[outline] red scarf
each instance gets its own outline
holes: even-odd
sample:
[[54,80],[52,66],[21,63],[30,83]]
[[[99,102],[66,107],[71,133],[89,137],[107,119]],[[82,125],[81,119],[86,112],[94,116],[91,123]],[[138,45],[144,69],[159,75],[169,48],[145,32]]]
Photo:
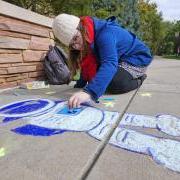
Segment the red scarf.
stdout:
[[86,31],[85,38],[89,45],[89,49],[88,53],[81,61],[80,65],[81,69],[81,73],[84,80],[88,81],[88,82],[92,80],[92,79],[96,74],[98,66],[95,55],[94,55],[90,46],[94,41],[94,24],[92,19],[88,16],[83,16],[85,17],[81,17],[81,19],[82,27],[85,28],[85,33]]

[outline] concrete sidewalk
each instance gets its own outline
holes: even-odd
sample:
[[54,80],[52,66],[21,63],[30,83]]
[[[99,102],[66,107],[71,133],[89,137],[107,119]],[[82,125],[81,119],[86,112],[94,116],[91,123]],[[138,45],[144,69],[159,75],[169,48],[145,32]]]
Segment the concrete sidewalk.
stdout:
[[[82,170],[85,165],[95,152],[100,142],[84,132],[66,132],[64,133],[46,137],[38,136],[25,136],[17,134],[11,131],[11,129],[26,124],[26,121],[16,121],[5,123],[1,123],[0,126],[0,148],[4,148],[4,155],[0,157],[0,176],[5,180],[22,180],[20,179],[28,180],[32,179],[37,180],[45,179],[50,180],[74,180]],[[128,110],[128,112],[139,114],[150,115],[154,116],[158,114],[170,114],[180,116],[180,61],[171,60],[155,59],[150,67],[148,71],[148,77],[145,81]],[[87,179],[92,180],[109,179],[116,180],[120,179],[123,180],[139,179],[146,180],[170,179],[175,180],[180,178],[180,175],[157,164],[147,156],[140,154],[129,152],[107,144],[105,149],[89,175]],[[22,100],[38,98],[44,99],[57,100],[62,98],[67,99],[74,92],[78,89],[73,89],[73,85],[65,86],[52,86],[48,89],[32,90],[16,89],[5,91],[0,93],[0,106],[9,103]],[[121,113],[134,93],[134,91],[129,93],[121,95],[105,95],[100,99],[100,103],[95,105],[97,107],[112,111],[117,111]],[[160,136],[166,136],[160,133],[146,129],[147,133],[157,134]],[[104,98],[110,98],[114,100],[109,104],[105,104]],[[1,116],[0,122],[3,120]]]
[[[145,81],[128,110],[129,113],[148,115],[155,116],[159,114],[170,114],[175,115],[180,117],[180,61],[158,59],[158,60],[155,59],[150,67],[148,71],[148,77]],[[150,157],[140,154],[134,153],[107,145],[98,162],[92,171],[87,179],[90,180],[108,179],[119,180],[137,180],[161,180],[159,179],[168,180],[178,180],[180,176],[178,173],[170,171],[162,166],[155,163]],[[164,134],[146,128],[145,132],[162,137],[173,138]],[[180,140],[180,137],[175,139]]]

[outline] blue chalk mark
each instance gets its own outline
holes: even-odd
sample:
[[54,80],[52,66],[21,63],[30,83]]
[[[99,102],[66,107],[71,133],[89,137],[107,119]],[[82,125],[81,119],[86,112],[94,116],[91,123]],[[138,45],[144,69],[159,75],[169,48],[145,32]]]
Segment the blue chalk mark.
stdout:
[[95,129],[104,121],[105,115],[103,111],[101,109],[102,114],[102,118],[98,124],[89,130],[89,132]]
[[115,115],[114,113],[111,117],[111,119],[112,121]]
[[129,133],[130,132],[126,132],[122,140],[123,143],[126,139]]
[[69,109],[68,106],[66,106],[58,112],[56,113],[58,114],[71,115],[76,115],[80,113],[80,111],[81,113],[84,108],[84,107]]
[[150,147],[148,147],[147,150],[147,154],[152,157],[154,161],[158,164],[162,165],[166,165],[160,161],[156,156],[158,155],[156,154],[154,149]]
[[105,128],[109,126],[107,125],[106,125],[103,127],[102,128],[99,132],[99,136]]
[[104,98],[101,100],[108,101],[112,101],[116,99],[112,98]]
[[41,109],[49,104],[49,102],[42,100],[33,100],[29,101],[19,102],[5,107],[1,109],[0,108],[0,112],[3,112],[5,114],[11,114],[9,115],[17,114],[21,114],[29,112],[38,111],[36,110]]
[[57,134],[61,134],[67,131],[65,130],[55,129],[51,129],[38,126],[34,125],[32,125],[28,124],[28,125],[23,126],[13,129],[10,130],[18,134],[25,135],[41,136],[49,136]]
[[[12,104],[3,108],[0,109],[0,112],[2,112],[6,111],[10,109],[17,108],[19,106],[23,105],[25,102],[17,102],[19,103]],[[30,101],[26,101],[26,104],[28,102]]]
[[126,116],[125,121],[128,121],[129,117],[129,115],[127,115],[127,118]]
[[133,122],[133,121],[135,117],[134,115],[132,116],[131,117],[131,121],[129,122]]
[[56,104],[66,101],[64,100],[57,100],[53,102],[55,103]]
[[20,119],[22,118],[19,117],[7,117],[3,119],[3,123],[7,123],[13,121]]

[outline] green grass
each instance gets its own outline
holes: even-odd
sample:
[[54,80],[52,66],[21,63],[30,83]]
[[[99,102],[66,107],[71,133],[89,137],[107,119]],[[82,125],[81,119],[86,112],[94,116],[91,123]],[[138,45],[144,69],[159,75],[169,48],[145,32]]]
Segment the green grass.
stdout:
[[180,56],[172,55],[164,55],[163,58],[172,59],[180,60]]

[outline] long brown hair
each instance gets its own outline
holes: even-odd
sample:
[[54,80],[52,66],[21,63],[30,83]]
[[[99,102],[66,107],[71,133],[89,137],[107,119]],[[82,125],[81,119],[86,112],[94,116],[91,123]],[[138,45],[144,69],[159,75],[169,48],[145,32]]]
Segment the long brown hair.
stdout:
[[69,65],[71,72],[71,78],[73,78],[77,72],[77,70],[81,69],[80,68],[80,63],[83,57],[85,57],[87,55],[89,47],[89,45],[87,41],[87,31],[82,24],[83,18],[84,17],[80,18],[80,21],[79,25],[77,29],[81,32],[83,40],[83,50],[77,50],[72,47],[69,47]]

